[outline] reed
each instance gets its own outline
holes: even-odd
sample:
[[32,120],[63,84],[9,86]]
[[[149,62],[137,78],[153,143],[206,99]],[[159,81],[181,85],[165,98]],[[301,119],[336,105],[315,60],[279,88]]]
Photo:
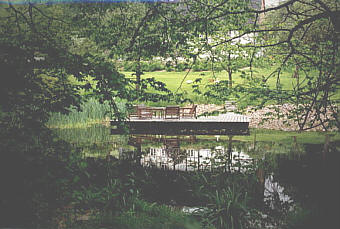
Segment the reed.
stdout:
[[96,99],[92,98],[82,104],[79,111],[75,108],[71,108],[69,113],[67,114],[56,113],[52,113],[48,122],[47,126],[51,128],[81,128],[88,127],[94,124],[102,123],[106,120],[110,120],[111,109],[109,104],[105,103],[101,104]]

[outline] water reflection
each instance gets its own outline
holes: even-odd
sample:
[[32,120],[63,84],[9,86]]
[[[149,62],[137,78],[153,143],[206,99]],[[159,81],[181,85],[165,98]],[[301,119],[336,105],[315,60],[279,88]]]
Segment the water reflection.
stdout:
[[[237,174],[256,175],[258,187],[251,187],[258,190],[259,198],[271,209],[281,209],[285,206],[291,210],[296,204],[306,209],[318,209],[325,216],[332,216],[339,211],[340,175],[339,166],[339,143],[315,144],[298,144],[296,140],[291,142],[283,141],[262,142],[258,141],[237,141],[235,136],[175,136],[153,135],[110,135],[109,129],[101,129],[97,127],[89,130],[65,130],[60,134],[67,140],[72,140],[76,148],[81,148],[84,157],[104,158],[110,155],[118,159],[132,159],[136,164],[136,168],[142,168],[152,173],[156,174],[152,185],[146,192],[150,192],[149,197],[151,201],[168,200],[174,200],[178,203],[183,203],[192,197],[192,186],[197,180],[189,184],[187,179],[180,184],[178,176],[186,174],[191,178],[195,171],[201,171],[210,174],[216,171],[222,171],[222,176],[229,177],[229,175]],[[191,202],[197,203],[202,198],[198,198]],[[159,195],[156,200],[156,190]],[[165,177],[164,174],[172,174]]]
[[268,205],[271,209],[276,209],[281,207],[277,205],[288,204],[292,204],[293,202],[292,198],[288,195],[285,192],[285,191],[284,187],[279,184],[279,182],[275,181],[273,175],[274,174],[269,174],[266,178],[264,184],[264,200]]
[[[244,151],[253,147],[245,146],[241,147],[239,143],[232,140],[233,136],[229,136],[225,142],[220,141],[219,136],[215,136],[216,140],[210,139],[209,147],[206,145],[199,146],[198,142],[205,139],[198,140],[195,136],[178,137],[173,137],[159,135],[155,136],[149,135],[134,135],[129,138],[128,143],[136,148],[137,151],[140,152],[138,162],[142,166],[148,168],[156,168],[164,170],[183,171],[200,171],[209,172],[217,170],[228,173],[237,172],[243,173],[250,169],[254,169],[255,160]],[[293,202],[290,196],[285,193],[285,188],[273,179],[273,174],[265,175],[263,168],[257,168],[257,175],[260,186],[260,192],[262,192],[264,200],[272,209],[277,208],[277,203],[284,204]],[[126,159],[139,154],[134,154],[121,148],[119,159]],[[239,146],[239,147],[233,147],[233,143]]]
[[[211,139],[197,139],[196,136],[169,136],[134,135],[129,138],[128,144],[134,146],[137,152],[141,152],[139,162],[143,167],[151,167],[168,170],[189,171],[211,171],[218,169],[226,172],[243,171],[252,163],[253,159],[242,150],[233,149],[233,143],[232,136],[229,136],[227,141],[223,142],[219,141],[219,137],[215,141]],[[125,159],[135,154],[121,148],[119,156],[120,159]],[[199,145],[199,142],[203,142],[204,140],[209,142],[209,145]]]

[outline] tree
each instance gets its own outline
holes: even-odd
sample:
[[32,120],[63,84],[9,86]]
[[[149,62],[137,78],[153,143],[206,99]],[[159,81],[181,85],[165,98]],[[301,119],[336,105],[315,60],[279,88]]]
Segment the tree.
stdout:
[[[279,103],[292,103],[296,106],[287,117],[296,120],[299,124],[301,130],[312,128],[321,125],[325,130],[335,126],[339,128],[338,105],[337,99],[339,79],[339,45],[340,19],[339,2],[335,0],[313,0],[309,1],[299,0],[288,0],[276,6],[267,8],[263,7],[259,9],[248,7],[233,9],[228,8],[229,1],[215,2],[207,4],[203,1],[196,1],[197,7],[210,8],[209,15],[200,15],[195,18],[194,22],[203,24],[207,21],[217,21],[231,15],[251,15],[252,21],[252,26],[245,30],[238,26],[233,30],[240,32],[229,38],[216,43],[213,47],[218,47],[247,35],[253,34],[256,38],[253,43],[245,46],[252,49],[253,53],[250,63],[258,53],[264,53],[264,57],[275,56],[275,61],[282,64],[277,70],[263,79],[256,79],[251,75],[247,77],[250,81],[245,85],[237,88],[237,92],[258,99],[260,107],[268,102],[275,100]],[[280,82],[282,70],[293,63],[298,67],[300,81],[295,83],[293,91],[284,91]],[[271,77],[276,77],[277,84],[275,89],[270,89],[266,83]],[[307,120],[315,119],[307,125]]]
[[262,26],[269,30],[277,30],[281,32],[267,34],[266,42],[276,43],[275,47],[267,51],[267,55],[276,55],[278,61],[282,61],[282,67],[289,65],[295,66],[295,77],[293,90],[283,92],[280,88],[279,78],[281,69],[278,69],[278,89],[284,94],[285,98],[282,102],[289,102],[295,104],[295,108],[292,113],[298,123],[301,130],[322,126],[326,130],[334,126],[339,128],[338,103],[337,99],[339,78],[339,66],[340,62],[339,49],[339,24],[338,20],[340,13],[339,9],[340,5],[338,1],[318,0],[314,1],[293,1],[284,8],[266,15],[265,22]]
[[141,61],[156,56],[164,56],[168,48],[169,44],[168,40],[172,35],[167,34],[168,32],[166,16],[170,13],[165,10],[165,6],[160,3],[127,3],[107,4],[99,4],[93,5],[81,4],[70,7],[77,12],[76,20],[81,24],[86,26],[82,36],[91,38],[110,58],[118,60],[131,60],[136,62],[136,88],[140,91],[141,77],[143,73],[141,67]]
[[[241,35],[252,28],[253,16],[247,13],[241,14],[233,14],[233,11],[247,11],[252,7],[249,1],[209,1],[209,3],[202,1],[186,1],[187,7],[187,13],[185,18],[193,27],[192,31],[193,36],[189,38],[187,43],[189,47],[187,51],[192,55],[194,63],[198,59],[210,62],[213,74],[221,68],[227,71],[227,79],[222,79],[215,85],[205,85],[209,89],[204,95],[209,97],[213,97],[219,100],[227,100],[232,93],[233,74],[240,69],[245,66],[246,59],[251,57],[243,45],[252,40],[247,34],[245,36]],[[202,93],[198,88],[198,85],[193,85],[195,92]],[[220,12],[224,11],[231,12],[220,17]],[[228,84],[226,88],[224,84]]]
[[73,40],[80,32],[79,27],[74,25],[66,8],[61,5],[13,5],[9,3],[0,5],[0,62],[1,74],[0,95],[0,153],[2,158],[0,162],[0,179],[2,183],[0,193],[0,209],[1,219],[0,226],[16,225],[20,227],[35,225],[39,219],[49,219],[53,210],[67,198],[67,186],[73,183],[68,178],[70,174],[70,167],[74,161],[69,160],[73,152],[65,142],[58,140],[45,125],[51,112],[60,112],[67,113],[69,107],[79,105],[82,99],[77,92],[77,86],[71,83],[67,78],[72,75],[81,81],[87,75],[93,75],[97,81],[96,94],[100,99],[114,101],[113,95],[124,97],[127,90],[124,77],[118,73],[112,64],[99,53],[78,50],[73,44]]

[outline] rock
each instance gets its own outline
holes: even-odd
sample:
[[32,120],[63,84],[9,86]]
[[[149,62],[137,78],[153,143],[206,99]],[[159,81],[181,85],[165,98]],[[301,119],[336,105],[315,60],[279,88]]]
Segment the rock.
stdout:
[[[297,131],[300,129],[297,120],[291,119],[286,118],[296,107],[295,105],[291,104],[285,104],[281,105],[270,105],[258,110],[254,107],[249,107],[245,110],[244,114],[250,118],[249,128],[258,128],[278,130],[291,131]],[[206,104],[201,104],[197,106],[197,116],[206,112],[212,112],[218,110],[223,110],[223,105]],[[312,121],[316,119],[316,112],[314,111],[309,115],[307,119],[307,123],[311,123]],[[314,128],[306,130],[308,131],[325,131],[321,124]],[[324,119],[327,117],[331,117],[331,112],[327,112],[325,117],[320,114],[320,118]],[[333,127],[332,131],[336,131],[337,129]],[[317,121],[316,124],[320,124]]]

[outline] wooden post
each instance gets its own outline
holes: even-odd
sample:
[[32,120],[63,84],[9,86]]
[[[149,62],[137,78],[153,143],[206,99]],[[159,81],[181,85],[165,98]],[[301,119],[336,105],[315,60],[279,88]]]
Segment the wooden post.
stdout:
[[199,172],[200,168],[199,170],[200,166],[200,152],[199,154],[200,150],[198,150],[198,165],[197,169]]
[[238,169],[239,173],[241,170],[241,163],[240,152],[238,152],[238,164],[239,164]]
[[190,142],[194,142],[193,143],[197,141],[196,135],[191,135],[189,136]]
[[226,168],[228,168],[229,173],[231,169],[232,157],[232,137],[234,136],[228,136],[228,150],[227,148],[228,158]]
[[254,134],[253,147],[254,151],[256,148],[256,130],[254,130]]
[[325,139],[325,143],[323,149],[323,160],[325,163],[327,155],[329,151],[329,145],[330,139],[330,135],[326,134]]
[[256,174],[258,181],[258,193],[261,200],[263,199],[265,187],[265,173],[263,168],[261,167],[262,168],[258,168]]
[[292,152],[294,153],[298,153],[298,149],[297,136],[293,136],[293,147]]

